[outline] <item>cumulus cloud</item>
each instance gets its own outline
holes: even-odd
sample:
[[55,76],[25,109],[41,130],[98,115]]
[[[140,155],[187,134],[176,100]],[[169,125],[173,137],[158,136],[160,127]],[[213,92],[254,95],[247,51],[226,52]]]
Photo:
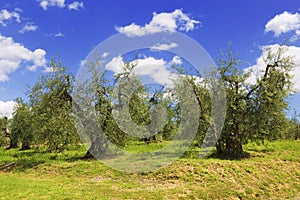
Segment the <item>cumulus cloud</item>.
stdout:
[[26,32],[35,31],[38,29],[38,26],[31,22],[28,23],[27,22],[19,32],[23,34]]
[[[271,45],[263,46],[262,49],[263,54],[256,60],[256,64],[250,67],[245,69],[246,72],[251,72],[251,76],[248,78],[247,82],[251,84],[252,84],[256,82],[256,77],[259,77],[263,75],[263,70],[265,69],[266,65],[265,61],[264,60],[267,56],[267,51],[269,48],[272,52],[276,52],[279,49],[280,45],[278,44],[273,44],[275,45]],[[290,56],[292,57],[295,64],[295,68],[292,70],[291,74],[293,75],[293,79],[294,87],[296,90],[300,91],[300,47],[292,46],[285,46],[286,50],[286,51],[283,56]]]
[[[168,68],[170,67],[168,62],[162,59],[157,59],[153,57],[146,57],[144,58],[135,60],[134,62],[138,65],[134,68],[133,73],[141,78],[141,82],[146,81],[148,82],[151,81],[154,83],[165,85],[170,87],[173,86],[173,81],[176,77]],[[125,63],[123,60],[122,56],[116,56],[118,57],[114,57],[106,66],[106,69],[112,71],[116,73],[118,73],[122,72],[122,67],[123,67]]]
[[76,1],[68,5],[68,9],[71,10],[79,10],[80,8],[84,8],[84,6],[83,2],[80,2]]
[[265,26],[265,32],[274,32],[275,36],[277,37],[281,35],[282,33],[286,33],[291,31],[295,31],[300,29],[300,14],[298,13],[293,14],[285,11],[285,12],[282,13],[277,15],[269,21],[268,22]]
[[195,25],[200,24],[200,22],[196,20],[191,19],[187,14],[183,13],[181,9],[177,9],[172,12],[173,13],[168,13],[164,12],[158,14],[154,12],[153,15],[152,20],[147,24],[143,26],[133,23],[127,26],[121,27],[116,27],[117,31],[126,35],[129,37],[136,37],[163,32],[175,32],[176,30],[185,31],[187,32],[192,30],[197,26]]
[[9,21],[14,19],[15,20],[20,23],[21,22],[19,13],[18,13],[14,11],[10,12],[7,10],[2,9],[0,12],[0,24],[3,26],[7,26],[6,22],[7,23]]
[[124,67],[125,61],[124,63],[123,58],[120,54],[119,56],[115,57],[106,65],[106,69],[112,71],[116,73],[120,73],[122,70],[123,65]]
[[178,65],[179,65],[183,64],[181,58],[180,57],[176,55],[176,57],[175,55],[171,61],[170,60],[170,65],[175,65],[173,64]]
[[37,49],[33,51],[30,50],[25,47],[21,44],[14,41],[13,39],[14,38],[2,36],[0,33],[0,50],[1,48],[0,55],[0,82],[8,81],[9,79],[8,75],[18,69],[22,63],[27,65],[30,71],[34,71],[41,67],[45,69],[46,69],[46,57],[45,59],[46,54],[45,50],[41,49]]
[[[46,64],[46,60],[45,55],[46,57],[46,52],[42,49],[37,49],[32,53],[32,57],[31,57],[33,64],[32,66],[27,66],[28,70],[33,72],[39,70],[37,69],[41,67],[41,66],[45,66]],[[48,71],[47,67],[44,67],[44,70]]]
[[14,108],[16,104],[14,101],[1,101],[0,99],[0,117],[4,117],[5,116],[9,118],[12,118],[12,115]]
[[169,50],[173,48],[178,47],[178,44],[177,44],[173,42],[174,43],[166,44],[157,44],[151,47],[150,46],[150,50],[154,51],[158,51]]
[[49,6],[50,7],[54,7],[63,8],[67,6],[69,10],[79,10],[79,8],[83,8],[84,6],[83,2],[80,2],[76,1],[69,4],[67,4],[66,5],[65,0],[44,0],[40,1],[40,6],[45,10],[47,10]]

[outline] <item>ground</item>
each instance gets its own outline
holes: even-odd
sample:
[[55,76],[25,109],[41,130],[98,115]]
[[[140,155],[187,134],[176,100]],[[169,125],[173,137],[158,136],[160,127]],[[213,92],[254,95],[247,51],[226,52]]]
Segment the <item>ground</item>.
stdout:
[[[251,157],[246,159],[233,161],[210,158],[203,159],[184,157],[170,165],[150,173],[142,174],[128,174],[111,169],[96,160],[85,160],[79,159],[86,153],[83,146],[70,147],[64,153],[39,153],[33,150],[21,151],[0,149],[0,167],[15,161],[15,164],[0,171],[0,199],[296,199],[300,197],[300,141],[285,141],[278,141],[264,145],[249,144],[244,148],[250,153]],[[151,144],[151,149],[155,148],[157,144]],[[126,148],[134,149],[134,145]]]

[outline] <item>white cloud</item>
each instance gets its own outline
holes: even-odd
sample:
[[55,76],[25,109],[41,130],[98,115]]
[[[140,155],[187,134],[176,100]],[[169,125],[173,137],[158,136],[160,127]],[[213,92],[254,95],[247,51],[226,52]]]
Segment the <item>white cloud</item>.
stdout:
[[55,33],[49,33],[44,35],[47,37],[54,37],[58,38],[59,37],[64,37],[65,36],[62,32],[59,32]]
[[[46,52],[42,49],[37,49],[33,52],[32,53],[32,57],[33,65],[28,67],[29,72],[30,71],[34,71],[33,72],[38,70],[38,68],[42,67],[40,66],[45,66],[46,64],[46,60],[45,55],[46,57]],[[43,70],[48,71],[47,67],[43,67],[46,68]]]
[[45,73],[49,73],[54,72],[53,68],[51,67],[45,67],[43,71]]
[[[272,52],[276,52],[279,48],[280,46],[279,44],[275,44],[273,45],[263,46],[262,49],[263,55],[262,55],[256,60],[256,64],[255,65],[245,69],[246,72],[251,72],[251,76],[248,78],[247,82],[252,84],[256,82],[256,77],[259,77],[263,75],[262,70],[264,70],[266,66],[266,64],[263,59],[267,57],[268,50],[269,48]],[[293,69],[291,73],[293,77],[294,88],[299,91],[300,89],[300,47],[292,46],[286,46],[285,45],[286,51],[283,56],[290,56],[292,57],[295,64],[295,68]]]
[[116,57],[115,57],[106,65],[106,69],[112,71],[116,73],[120,73],[122,70],[122,68],[124,65],[123,57],[120,55]]
[[59,32],[55,34],[54,33],[54,37],[64,37],[64,34],[60,32]]
[[83,2],[80,2],[76,1],[68,5],[68,9],[71,10],[79,10],[79,8],[84,8],[84,6]]
[[166,44],[157,44],[151,47],[150,46],[150,50],[155,51],[169,50],[173,48],[178,47],[178,44],[177,44],[173,42],[174,43]]
[[152,57],[148,57],[143,59],[138,59],[137,62],[138,65],[134,68],[133,72],[139,76],[142,76],[142,82],[144,77],[146,80],[150,78],[153,82],[168,86],[168,87],[172,87],[174,85],[173,80],[174,78],[175,80],[175,74],[168,70],[169,65],[168,64],[165,60],[161,59],[157,59]]
[[38,27],[37,25],[33,25],[35,24],[31,22],[27,23],[24,25],[24,26],[19,32],[23,34],[26,32],[35,31],[39,28]]
[[186,14],[181,11],[183,10],[177,9],[170,13],[153,13],[153,15],[152,19],[149,23],[144,26],[137,25],[134,23],[124,27],[116,27],[117,31],[126,35],[129,37],[137,37],[145,35],[158,33],[163,32],[174,32],[177,30],[185,31],[187,32],[193,30],[197,24],[200,24],[200,22],[192,19]]
[[17,12],[21,13],[22,12],[24,11],[20,8],[15,8],[14,10]]
[[0,24],[3,26],[7,26],[6,22],[10,20],[16,19],[15,20],[20,23],[21,22],[20,17],[20,15],[16,12],[14,11],[10,12],[6,10],[3,10],[3,8],[0,12]]
[[170,61],[170,65],[175,65],[173,64],[177,65],[181,65],[182,63],[182,61],[179,56],[177,56],[177,55],[173,57],[172,61]]
[[65,0],[43,0],[40,2],[40,6],[45,10],[49,9],[47,8],[50,7],[57,7],[61,8],[65,7]]
[[289,41],[294,42],[300,39],[300,30],[296,30],[294,35],[291,39],[291,40]]
[[265,26],[265,32],[269,32],[273,31],[276,37],[280,36],[282,33],[286,33],[292,31],[294,31],[300,29],[300,14],[298,13],[293,14],[285,11],[281,14],[276,15],[275,17],[268,22]]
[[0,100],[0,117],[4,117],[5,116],[9,118],[12,118],[12,114],[15,106],[17,104],[13,101],[9,101],[5,102]]
[[18,69],[22,63],[28,65],[32,65],[28,67],[29,70],[34,71],[41,67],[45,69],[46,69],[46,60],[45,56],[46,54],[45,50],[41,49],[37,49],[34,51],[32,51],[28,49],[21,44],[14,41],[13,38],[0,35],[0,50],[1,48],[0,55],[0,82],[8,81],[9,79],[8,75]]
[[79,66],[82,67],[84,67],[85,63],[86,65],[86,60],[80,60]]
[[[175,73],[174,75],[169,69],[168,71],[169,64],[168,62],[162,59],[157,59],[153,57],[146,57],[144,58],[135,60],[134,62],[138,65],[134,68],[133,73],[140,77],[142,82],[145,81],[152,81],[153,83],[157,83],[165,85],[171,87],[173,86],[173,81],[176,77]],[[106,65],[106,69],[118,73],[122,72],[122,68],[125,64],[123,60],[122,56],[118,56],[114,58]]]
[[109,52],[104,52],[101,56],[102,58],[106,58],[109,54]]
[[46,9],[47,11],[48,7],[54,7],[63,8],[67,6],[69,10],[79,10],[79,8],[83,8],[84,6],[83,2],[81,2],[75,1],[69,4],[67,4],[66,5],[65,0],[44,0],[40,1],[40,5],[45,11]]

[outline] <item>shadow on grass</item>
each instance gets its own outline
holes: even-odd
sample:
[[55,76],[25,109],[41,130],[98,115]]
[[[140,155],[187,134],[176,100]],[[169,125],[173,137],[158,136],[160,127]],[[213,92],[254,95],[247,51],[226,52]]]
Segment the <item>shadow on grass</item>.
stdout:
[[231,154],[227,153],[219,154],[216,151],[212,152],[208,157],[207,155],[208,160],[210,158],[224,160],[233,160],[240,161],[251,158],[251,154],[248,152],[244,151],[237,154]]
[[198,146],[194,145],[195,146],[191,146],[184,154],[181,158],[196,159],[202,158],[205,159],[211,159],[230,160],[242,160],[250,158],[251,156],[249,152],[245,151],[240,152],[233,154],[225,152],[221,154],[217,152],[215,148],[210,148],[207,150],[206,151],[199,148]]
[[246,149],[249,151],[251,151],[259,153],[268,153],[276,151],[274,150],[276,149],[266,147],[264,148],[259,149],[254,147],[252,149],[251,147]]
[[29,150],[19,151],[19,149],[10,149],[8,150],[0,149],[0,166],[5,166],[14,163],[14,164],[8,167],[4,167],[2,170],[0,167],[0,171],[25,171],[28,169],[35,168],[42,164],[46,163],[59,162],[75,162],[79,160],[82,160],[83,157],[85,152],[79,147],[80,148],[73,148],[70,150],[66,150],[63,152],[48,153],[44,151],[39,148],[34,148]]
[[79,156],[75,156],[68,158],[67,157],[65,161],[67,162],[71,162],[84,161],[94,161],[97,159],[93,157],[87,157],[84,155],[79,155],[81,156],[77,155]]

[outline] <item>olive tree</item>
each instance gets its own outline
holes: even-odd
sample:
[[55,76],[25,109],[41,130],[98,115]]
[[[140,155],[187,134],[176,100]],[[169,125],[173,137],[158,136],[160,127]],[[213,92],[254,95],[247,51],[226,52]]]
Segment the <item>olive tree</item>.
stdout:
[[265,65],[261,76],[256,76],[256,83],[246,83],[250,74],[239,69],[240,61],[232,52],[231,48],[220,56],[219,61],[219,72],[225,88],[227,97],[227,108],[225,124],[220,138],[217,144],[217,153],[222,156],[234,158],[245,156],[242,145],[250,140],[256,141],[271,140],[279,138],[286,124],[286,117],[285,112],[288,107],[286,99],[292,90],[291,76],[290,72],[294,65],[292,58],[284,55],[285,49],[281,46],[276,52],[271,49],[266,50]]
[[30,106],[32,110],[32,122],[34,127],[32,130],[37,144],[42,144],[47,146],[47,151],[62,151],[66,145],[78,142],[78,136],[76,133],[74,121],[72,114],[72,98],[71,96],[73,80],[74,79],[72,74],[67,73],[66,69],[61,62],[57,62],[54,58],[50,64],[52,68],[52,72],[39,78],[38,82],[33,86],[29,92]]

